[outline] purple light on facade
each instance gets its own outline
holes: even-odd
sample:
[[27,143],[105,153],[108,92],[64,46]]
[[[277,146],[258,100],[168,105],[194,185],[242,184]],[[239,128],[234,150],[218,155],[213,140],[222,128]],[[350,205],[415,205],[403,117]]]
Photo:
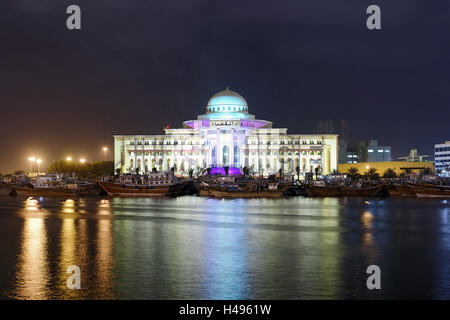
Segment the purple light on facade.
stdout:
[[267,123],[267,121],[261,120],[249,120],[241,119],[241,127],[255,128],[259,128],[265,126]]
[[[215,168],[211,168],[211,175],[218,175],[220,174],[224,176],[226,175],[224,167],[213,167]],[[239,168],[233,167],[229,167],[228,175],[240,175],[242,174]]]

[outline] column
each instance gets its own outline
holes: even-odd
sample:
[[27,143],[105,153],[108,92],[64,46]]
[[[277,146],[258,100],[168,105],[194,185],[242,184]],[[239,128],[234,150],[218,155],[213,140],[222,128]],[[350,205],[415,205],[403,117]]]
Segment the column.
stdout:
[[132,169],[133,172],[131,173],[135,174],[136,173],[135,169],[137,166],[137,139],[135,136],[134,143],[134,165]]
[[142,141],[142,158],[141,162],[142,166],[142,170],[140,171],[145,172],[145,138],[143,138]]
[[230,151],[231,151],[230,153],[231,157],[230,161],[230,165],[234,167],[235,165],[234,161],[235,159],[235,153],[234,155],[235,149],[235,128],[232,128],[232,142],[231,147],[232,147]]
[[216,130],[216,162],[217,166],[221,166],[222,160],[222,153],[220,141],[220,130],[218,127]]

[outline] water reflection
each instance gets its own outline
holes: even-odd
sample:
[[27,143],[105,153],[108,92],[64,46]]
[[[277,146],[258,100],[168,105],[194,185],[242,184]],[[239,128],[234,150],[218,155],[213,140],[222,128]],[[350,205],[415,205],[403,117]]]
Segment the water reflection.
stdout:
[[[365,268],[370,264],[377,264],[392,277],[390,284],[381,294],[385,298],[399,297],[406,298],[413,293],[405,287],[411,277],[420,275],[421,282],[415,292],[422,294],[414,297],[450,297],[448,282],[450,263],[445,257],[450,247],[449,210],[443,201],[418,202],[414,199],[402,200],[394,199],[390,200],[293,198],[289,199],[217,200],[194,197],[183,197],[174,199],[118,198],[51,199],[45,197],[41,199],[30,198],[17,201],[17,213],[21,219],[20,250],[6,259],[16,259],[14,278],[3,292],[13,292],[10,296],[26,299],[107,299],[111,298],[132,299],[136,298],[161,299],[219,299],[368,298],[374,297],[365,286]],[[79,266],[82,273],[81,290],[70,290],[66,288],[67,268],[71,265]],[[0,214],[7,211],[9,215],[13,204],[9,203],[7,209],[0,208]],[[403,270],[409,270],[406,278]]]
[[[21,250],[19,255],[16,276],[16,297],[23,299],[47,299],[48,288],[50,279],[49,268],[49,264],[47,258],[47,247],[48,241],[46,228],[44,219],[37,217],[26,217],[23,224],[23,229],[21,237]],[[39,204],[37,200],[29,197],[24,203],[23,214],[29,214],[39,212]]]

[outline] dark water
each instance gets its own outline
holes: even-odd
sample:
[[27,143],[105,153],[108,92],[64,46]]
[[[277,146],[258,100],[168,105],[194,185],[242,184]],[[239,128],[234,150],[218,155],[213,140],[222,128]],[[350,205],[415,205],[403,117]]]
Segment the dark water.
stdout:
[[[399,199],[334,199],[294,198],[275,200],[217,200],[194,197],[182,197],[174,199],[118,198],[99,199],[13,198],[0,195],[0,297],[26,299],[110,299],[278,299],[417,298],[450,299],[450,209],[445,200]],[[366,286],[366,267],[376,263],[381,269],[381,290],[368,290]],[[66,271],[69,265],[78,265],[81,269],[81,290],[67,290],[66,281],[70,275]]]

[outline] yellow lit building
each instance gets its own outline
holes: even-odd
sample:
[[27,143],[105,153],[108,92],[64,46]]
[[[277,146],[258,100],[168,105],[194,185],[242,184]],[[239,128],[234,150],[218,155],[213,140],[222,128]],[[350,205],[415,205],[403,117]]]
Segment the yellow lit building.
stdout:
[[357,168],[360,174],[365,174],[370,168],[375,168],[381,176],[389,168],[394,170],[398,174],[404,173],[407,168],[411,169],[413,173],[418,173],[422,170],[426,168],[430,168],[434,173],[434,163],[430,161],[431,162],[403,161],[386,161],[384,162],[370,162],[352,163],[348,163],[338,164],[338,171],[341,173],[347,173],[350,168],[353,167]]

